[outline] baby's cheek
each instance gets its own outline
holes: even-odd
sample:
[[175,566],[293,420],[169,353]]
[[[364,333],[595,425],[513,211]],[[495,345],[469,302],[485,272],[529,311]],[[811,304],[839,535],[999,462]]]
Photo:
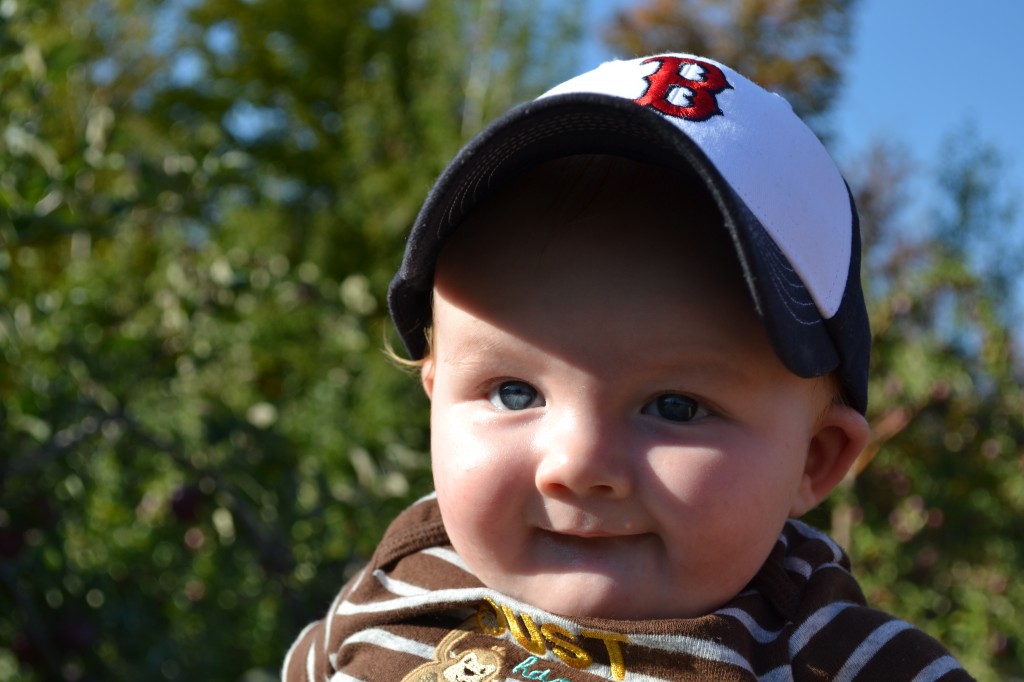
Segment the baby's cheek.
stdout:
[[495,520],[504,515],[509,505],[521,505],[534,488],[529,454],[521,446],[526,440],[517,436],[517,429],[506,428],[499,424],[475,421],[472,417],[460,420],[435,422],[432,434],[432,451],[435,486],[444,506],[470,508],[475,518],[483,517]]
[[686,447],[660,447],[649,452],[650,474],[655,480],[656,488],[665,492],[666,503],[690,506],[720,499],[723,491],[735,490],[736,477],[725,454],[717,449]]

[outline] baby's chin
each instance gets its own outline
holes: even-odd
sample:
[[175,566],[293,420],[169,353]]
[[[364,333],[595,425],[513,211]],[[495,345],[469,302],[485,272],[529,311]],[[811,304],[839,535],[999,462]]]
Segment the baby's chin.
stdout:
[[[535,575],[510,581],[501,579],[495,584],[485,580],[487,586],[520,601],[553,614],[575,619],[584,618],[631,621],[687,617],[701,615],[712,610],[679,603],[649,582],[642,586],[643,578],[626,583],[601,575],[581,573],[559,573]],[[643,586],[652,592],[644,593]]]
[[[593,618],[613,620],[640,620],[656,618],[648,608],[631,598],[629,590],[620,586],[609,588],[602,585],[591,587],[577,586],[574,590],[562,589],[545,590],[540,594],[533,595],[533,599],[524,596],[523,600],[551,613],[571,618]],[[589,581],[578,581],[583,584]]]

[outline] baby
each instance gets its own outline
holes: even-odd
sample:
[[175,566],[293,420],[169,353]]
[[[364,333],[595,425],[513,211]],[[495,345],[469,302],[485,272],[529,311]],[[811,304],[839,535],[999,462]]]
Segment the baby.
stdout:
[[388,296],[393,318],[431,400],[431,456],[436,493],[419,501],[394,521],[367,567],[344,587],[324,620],[305,629],[283,666],[287,680],[487,681],[492,680],[954,680],[971,678],[939,643],[906,623],[866,606],[843,551],[828,537],[797,520],[838,485],[870,436],[865,413],[870,336],[861,288],[857,216],[845,183],[821,144],[785,103],[722,64],[692,55],[674,54],[605,64],[512,111],[477,136],[450,164],[425,202]]

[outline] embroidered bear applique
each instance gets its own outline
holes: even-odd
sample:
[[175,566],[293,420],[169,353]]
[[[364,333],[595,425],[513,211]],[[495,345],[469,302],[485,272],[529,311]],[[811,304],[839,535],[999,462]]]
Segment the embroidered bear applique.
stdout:
[[483,648],[472,648],[464,650],[457,650],[457,644],[471,632],[460,629],[451,632],[442,639],[435,650],[435,660],[419,666],[404,677],[402,682],[496,682],[499,678],[503,657],[501,647]]

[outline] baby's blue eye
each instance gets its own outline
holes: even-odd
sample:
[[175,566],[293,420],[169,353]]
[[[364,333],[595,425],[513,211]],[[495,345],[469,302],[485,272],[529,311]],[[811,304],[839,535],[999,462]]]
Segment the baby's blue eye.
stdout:
[[691,421],[708,413],[697,400],[684,395],[676,394],[662,394],[643,407],[642,413],[647,415],[656,416],[670,421],[683,423]]
[[539,392],[526,382],[512,380],[503,382],[491,390],[489,397],[490,401],[494,406],[499,408],[518,411],[537,406],[539,402]]

